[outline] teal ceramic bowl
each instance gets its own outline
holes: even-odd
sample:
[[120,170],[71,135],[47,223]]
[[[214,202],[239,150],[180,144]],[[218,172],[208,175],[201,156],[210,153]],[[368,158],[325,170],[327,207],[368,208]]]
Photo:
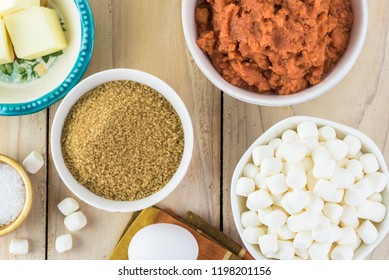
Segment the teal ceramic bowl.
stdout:
[[33,60],[27,60],[17,59],[12,63],[4,65],[0,65],[0,115],[5,116],[17,116],[35,113],[48,107],[63,98],[80,80],[84,74],[89,64],[92,55],[94,43],[94,24],[93,17],[90,6],[87,0],[48,0],[49,6],[56,10],[60,18],[68,43],[68,47],[61,52]]

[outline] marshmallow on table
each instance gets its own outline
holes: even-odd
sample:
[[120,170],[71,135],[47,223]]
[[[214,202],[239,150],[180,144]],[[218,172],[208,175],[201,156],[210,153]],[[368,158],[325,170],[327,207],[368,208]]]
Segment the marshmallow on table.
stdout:
[[278,251],[278,245],[277,238],[275,234],[267,234],[260,236],[258,239],[259,246],[262,253],[262,254],[266,256],[267,255],[270,253],[274,253]]
[[77,231],[83,228],[87,225],[87,220],[85,216],[81,211],[77,211],[65,217],[64,222],[65,225],[68,230],[72,232]]
[[269,253],[268,252],[267,257],[275,258],[281,260],[292,260],[295,254],[294,248],[292,242],[290,241],[286,241],[278,240],[277,243],[278,250],[274,253]]
[[376,172],[365,176],[366,179],[370,180],[370,181],[374,187],[374,192],[379,193],[383,191],[387,185],[388,181],[386,175],[380,172]]
[[333,244],[328,242],[326,243],[313,242],[311,246],[310,246],[308,250],[310,258],[313,260],[327,260],[332,245]]
[[256,166],[260,166],[262,162],[265,158],[273,158],[274,156],[274,149],[272,146],[266,145],[261,145],[254,147],[252,153],[252,157],[253,161]]
[[259,167],[251,163],[247,163],[249,164],[246,164],[243,170],[243,176],[246,177],[253,179],[255,178],[255,177],[259,172]]
[[326,201],[332,198],[335,193],[337,188],[335,184],[331,182],[326,180],[321,179],[319,180],[318,180],[313,190],[313,193],[317,195],[324,200],[326,200]]
[[356,208],[358,218],[366,219],[370,220],[374,222],[381,222],[385,218],[386,212],[386,207],[382,204],[374,201],[366,200],[361,204],[361,205]]
[[248,209],[256,211],[257,210],[266,208],[272,205],[273,201],[271,196],[267,191],[263,190],[258,190],[248,195],[246,203],[246,205]]
[[329,126],[324,126],[320,128],[319,127],[318,133],[319,131],[319,139],[320,141],[324,141],[331,140],[336,138],[336,132],[334,128]]
[[292,143],[285,148],[284,155],[285,159],[287,162],[296,164],[302,161],[305,157],[307,153],[307,148],[305,144],[300,142],[294,142],[296,143]]
[[302,123],[298,124],[297,129],[298,136],[301,138],[312,137],[318,138],[319,136],[319,132],[317,127],[315,123],[306,121],[304,122],[300,122]]
[[271,193],[276,195],[281,194],[287,191],[288,188],[286,184],[286,179],[284,174],[280,173],[279,174],[273,175],[267,178],[267,179],[266,183]]
[[236,193],[241,196],[245,196],[246,197],[253,192],[254,192],[255,188],[255,182],[253,179],[244,177],[242,177],[238,179],[236,187]]
[[348,148],[347,144],[343,141],[339,139],[330,139],[332,140],[327,140],[324,145],[327,149],[331,157],[337,161],[339,161],[346,157],[346,156],[348,152]]
[[372,223],[371,221],[367,220],[365,220],[359,227],[357,230],[357,233],[362,240],[365,244],[370,244],[376,240],[378,236],[378,232],[376,228]]
[[300,189],[304,188],[307,183],[307,176],[305,172],[305,171],[300,168],[292,168],[287,172],[286,179],[286,185],[293,189]]
[[355,183],[355,178],[350,170],[343,168],[336,167],[330,180],[332,182],[336,184],[338,188],[345,189],[346,189],[351,185]]
[[263,235],[264,235],[264,231],[259,227],[246,227],[243,232],[243,236],[246,241],[251,244],[258,244],[258,238]]
[[359,180],[363,178],[364,176],[363,170],[363,166],[361,162],[359,160],[353,159],[351,160],[349,160],[346,165],[346,169],[348,169],[354,176],[356,180]]
[[287,215],[282,211],[280,210],[276,210],[274,211],[273,211],[267,215],[266,216],[263,221],[265,222],[262,222],[270,228],[275,229],[276,229],[280,228],[283,224],[284,225],[287,219]]
[[55,245],[56,250],[58,253],[62,253],[68,251],[72,249],[73,241],[72,243],[72,238],[71,234],[64,234],[62,235],[61,235],[56,238]]
[[362,144],[360,140],[356,137],[352,135],[347,135],[343,140],[346,145],[348,146],[348,150],[347,157],[351,158],[355,158],[360,151],[362,146]]
[[265,158],[267,159],[263,159],[260,168],[260,172],[264,175],[269,176],[277,174],[281,172],[282,168],[282,163],[281,159],[277,158]]
[[296,131],[289,129],[285,131],[284,132],[281,138],[283,142],[288,143],[292,143],[296,142],[299,138],[299,137]]
[[331,259],[334,260],[350,260],[353,258],[354,254],[354,252],[351,246],[343,245],[338,245],[332,250],[331,255]]
[[267,182],[267,178],[269,178],[261,173],[258,173],[255,177],[254,179],[255,183],[255,184],[259,189],[268,190]]
[[10,243],[9,249],[9,253],[13,255],[23,255],[27,254],[29,249],[29,245],[28,240],[24,239],[12,239]]
[[314,162],[313,175],[315,178],[320,179],[330,179],[332,176],[334,172],[336,165],[336,164],[335,160],[326,158],[317,158]]
[[310,198],[307,192],[299,189],[296,189],[291,192],[290,193],[288,204],[296,211],[294,212],[301,212],[304,208],[309,202]]
[[22,164],[27,171],[32,174],[34,174],[38,172],[44,164],[44,160],[42,156],[39,152],[35,151],[33,151],[23,160]]
[[368,153],[361,155],[359,159],[363,167],[363,171],[367,174],[370,174],[375,172],[378,171],[379,167],[379,165],[377,159],[375,155],[371,153]]
[[347,245],[354,244],[357,240],[357,235],[354,228],[350,227],[343,227],[339,229],[341,230],[341,236],[337,241],[338,244],[341,245]]
[[358,216],[357,215],[357,211],[355,206],[344,204],[346,205],[342,205],[343,210],[340,219],[342,226],[345,226],[354,228],[358,226],[359,224]]
[[256,227],[261,225],[262,224],[259,220],[258,215],[256,211],[246,211],[241,214],[241,221],[242,225],[244,228],[251,227]]
[[301,250],[305,250],[308,249],[311,245],[313,241],[312,237],[310,232],[298,232],[295,237],[293,241],[293,246],[297,249]]
[[66,216],[78,210],[79,209],[79,205],[77,201],[73,198],[68,197],[61,201],[57,206],[61,213]]
[[291,231],[287,226],[286,223],[279,228],[278,229],[277,233],[280,239],[283,240],[289,240],[295,237],[296,233]]
[[269,146],[273,147],[274,151],[278,149],[282,143],[283,141],[279,138],[275,138],[271,140],[268,144],[268,146]]

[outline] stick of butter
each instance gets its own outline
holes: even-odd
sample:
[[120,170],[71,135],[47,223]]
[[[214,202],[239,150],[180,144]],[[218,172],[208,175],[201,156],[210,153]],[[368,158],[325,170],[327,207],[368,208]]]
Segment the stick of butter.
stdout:
[[57,14],[55,10],[43,7],[36,7],[34,6],[15,13],[4,16],[5,23],[13,44],[16,55],[19,58],[31,60],[40,57],[62,50],[67,47],[67,42]]
[[40,0],[0,0],[0,17],[9,14],[19,11],[32,6],[40,6]]
[[14,58],[14,54],[12,44],[9,37],[8,33],[5,27],[4,21],[0,18],[0,65],[9,63],[13,62]]

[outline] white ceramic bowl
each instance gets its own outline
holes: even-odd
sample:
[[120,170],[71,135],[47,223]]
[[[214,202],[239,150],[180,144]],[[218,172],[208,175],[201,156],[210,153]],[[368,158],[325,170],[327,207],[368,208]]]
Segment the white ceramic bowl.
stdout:
[[333,70],[318,84],[297,93],[289,95],[263,94],[255,93],[232,85],[223,79],[221,75],[214,68],[206,54],[197,46],[196,41],[198,37],[196,29],[195,14],[196,4],[202,0],[186,0],[182,2],[182,17],[183,29],[188,47],[196,63],[205,76],[217,87],[234,98],[253,104],[269,106],[285,106],[303,103],[319,96],[330,90],[341,81],[350,70],[356,61],[362,49],[366,35],[368,23],[368,9],[366,0],[351,0],[354,17],[354,22],[348,47],[342,57],[337,63]]
[[[387,176],[389,181],[389,175],[386,163],[381,151],[377,146],[368,136],[357,130],[339,123],[319,118],[303,116],[295,116],[283,120],[277,123],[261,135],[248,149],[244,154],[238,163],[234,171],[231,186],[231,196],[232,210],[235,223],[241,238],[245,246],[255,259],[267,259],[260,251],[258,245],[253,245],[246,242],[243,237],[243,225],[242,227],[240,216],[242,212],[247,211],[246,205],[246,198],[236,194],[235,189],[237,181],[242,175],[243,169],[246,164],[251,161],[251,154],[254,146],[267,144],[271,140],[281,136],[284,131],[288,129],[293,129],[295,130],[298,124],[304,121],[310,121],[316,123],[318,127],[327,125],[332,127],[336,130],[338,138],[342,138],[347,135],[353,135],[360,139],[362,143],[362,152],[366,153],[367,152],[372,153],[377,157],[381,172]],[[361,245],[354,253],[354,259],[363,259],[380,243],[387,233],[389,229],[389,187],[387,186],[383,192],[383,203],[386,207],[387,211],[385,219],[379,224],[378,229],[379,234],[377,240],[368,245]]]
[[[67,187],[78,197],[85,202],[97,208],[113,212],[131,212],[140,210],[151,206],[159,202],[169,195],[178,185],[183,178],[187,170],[191,160],[193,147],[193,128],[190,116],[183,102],[175,91],[163,81],[147,73],[130,69],[113,69],[97,73],[85,79],[72,89],[62,102],[57,111],[53,122],[51,136],[51,145],[53,161],[60,176]],[[61,135],[64,122],[69,111],[82,95],[101,84],[116,80],[129,80],[145,84],[154,89],[164,96],[173,106],[180,118],[183,126],[184,134],[184,149],[182,159],[176,172],[171,179],[160,191],[140,200],[132,201],[116,201],[107,199],[99,196],[90,191],[85,187],[79,184],[72,175],[66,166],[62,155],[61,146]]]

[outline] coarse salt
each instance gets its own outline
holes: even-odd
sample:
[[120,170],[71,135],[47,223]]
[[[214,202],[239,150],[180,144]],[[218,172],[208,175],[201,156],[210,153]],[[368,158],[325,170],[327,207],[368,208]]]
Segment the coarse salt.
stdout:
[[18,172],[13,168],[7,164],[0,164],[0,226],[6,225],[10,223],[16,219],[22,210],[24,205],[25,197],[25,187],[22,179]]

